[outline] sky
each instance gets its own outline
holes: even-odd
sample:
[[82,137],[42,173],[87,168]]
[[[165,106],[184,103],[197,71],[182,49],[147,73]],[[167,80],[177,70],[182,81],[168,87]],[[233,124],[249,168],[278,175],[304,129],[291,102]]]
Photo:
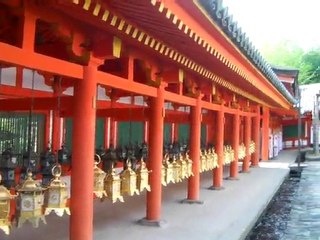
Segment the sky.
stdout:
[[237,21],[239,26],[246,32],[249,38],[258,49],[267,44],[272,45],[283,40],[288,40],[294,42],[305,50],[320,46],[320,0],[306,0],[302,1],[298,0],[223,0],[223,6],[228,6],[229,14],[233,14],[233,19]]

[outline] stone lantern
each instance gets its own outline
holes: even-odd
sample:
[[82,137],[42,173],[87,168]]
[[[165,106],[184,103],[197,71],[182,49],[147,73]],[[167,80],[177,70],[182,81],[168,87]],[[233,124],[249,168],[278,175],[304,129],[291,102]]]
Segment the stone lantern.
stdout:
[[27,178],[21,185],[17,186],[18,197],[17,200],[17,212],[16,214],[18,227],[21,227],[24,222],[29,221],[32,223],[33,227],[38,227],[40,218],[46,225],[46,223],[42,208],[44,201],[44,191],[45,189],[41,187],[40,183],[32,179],[32,173],[29,169],[27,172]]
[[55,165],[52,169],[52,174],[54,177],[49,184],[45,192],[45,199],[44,203],[45,211],[45,215],[51,214],[49,213],[53,211],[59,216],[62,217],[65,212],[69,215],[70,215],[70,210],[68,206],[67,207],[68,192],[66,184],[60,179],[61,173],[61,166],[59,165]]

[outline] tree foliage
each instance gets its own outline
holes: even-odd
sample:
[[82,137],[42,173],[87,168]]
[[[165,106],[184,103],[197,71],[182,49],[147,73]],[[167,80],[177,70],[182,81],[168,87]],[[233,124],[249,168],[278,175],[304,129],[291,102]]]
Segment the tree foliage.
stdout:
[[267,45],[263,46],[261,50],[262,54],[271,65],[296,68],[299,69],[299,77],[298,79],[300,84],[320,83],[320,47],[312,49],[305,51],[295,43],[286,40],[278,43],[274,45]]

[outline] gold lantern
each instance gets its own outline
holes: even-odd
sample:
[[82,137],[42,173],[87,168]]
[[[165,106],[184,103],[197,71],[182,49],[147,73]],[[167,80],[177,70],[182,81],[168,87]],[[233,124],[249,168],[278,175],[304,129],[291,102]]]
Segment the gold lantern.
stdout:
[[200,153],[200,164],[201,162],[200,171],[201,173],[207,170],[207,159],[205,155],[201,150]]
[[105,179],[105,188],[107,195],[107,196],[114,204],[118,199],[120,202],[124,202],[123,196],[121,194],[121,180],[119,174],[116,174],[115,170],[112,166],[112,168],[108,173]]
[[151,172],[153,172],[148,170],[144,161],[143,162],[143,158],[141,158],[140,165],[138,169],[137,170],[137,187],[140,192],[144,190],[145,188],[147,191],[151,191],[150,185],[149,185],[148,181],[149,177],[149,173]]
[[173,158],[172,168],[173,166],[173,175],[174,181],[175,183],[180,182],[182,182],[181,175],[181,166],[176,160],[175,155]]
[[163,186],[167,186],[166,177],[166,171],[167,173],[166,168],[163,162],[161,170],[161,183]]
[[137,186],[137,176],[135,172],[131,169],[131,163],[128,159],[127,161],[127,169],[123,170],[120,175],[121,181],[121,193],[122,195],[127,193],[129,196],[133,196],[135,194],[139,195],[140,194],[138,189]]
[[[0,229],[2,229],[5,233],[5,234],[9,235],[11,226],[11,223],[9,219],[10,211],[10,200],[16,196],[10,194],[10,192],[7,188],[2,185],[0,185]],[[2,181],[2,178],[0,174],[0,181]]]
[[208,149],[207,152],[207,170],[212,170],[213,168],[213,155],[211,149]]
[[59,165],[55,165],[52,169],[52,174],[54,177],[49,184],[45,192],[44,206],[45,208],[45,215],[49,215],[52,211],[56,213],[58,216],[62,217],[64,213],[66,213],[70,216],[70,210],[68,206],[67,208],[68,190],[65,182],[63,182],[60,178],[62,172],[61,170],[61,166]]
[[106,176],[106,173],[98,167],[98,165],[101,161],[101,157],[97,154],[94,155],[98,158],[98,161],[95,161],[94,172],[94,193],[96,197],[101,198],[108,196],[105,190],[104,184],[104,180]]
[[44,190],[39,183],[32,178],[32,172],[28,170],[27,174],[27,178],[21,185],[17,186],[18,195],[17,202],[17,215],[16,213],[18,227],[21,227],[24,222],[29,221],[32,223],[33,227],[38,227],[40,218],[46,225],[45,217],[42,210],[44,199]]
[[217,152],[216,154],[214,148],[212,148],[213,160],[213,169],[216,168],[218,168],[219,167],[218,158]]
[[164,162],[165,170],[165,180],[166,184],[169,184],[170,182],[175,183],[174,175],[173,170],[174,172],[173,167],[173,165],[169,162],[169,158],[168,155],[165,159],[165,164]]
[[187,162],[183,159],[183,156],[180,152],[179,156],[179,160],[178,158],[177,163],[179,164],[181,171],[180,178],[183,179],[187,178],[188,176]]
[[192,169],[193,162],[192,161],[189,157],[188,151],[185,156],[185,161],[187,165],[187,173],[188,177],[193,176],[194,176]]

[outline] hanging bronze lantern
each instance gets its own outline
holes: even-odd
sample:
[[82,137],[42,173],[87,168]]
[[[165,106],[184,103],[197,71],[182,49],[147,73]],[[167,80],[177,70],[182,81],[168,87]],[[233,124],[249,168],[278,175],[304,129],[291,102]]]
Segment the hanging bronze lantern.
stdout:
[[193,162],[190,158],[188,152],[186,152],[185,159],[185,161],[187,165],[187,173],[188,177],[193,176],[194,176],[192,169]]
[[119,174],[116,174],[115,170],[112,166],[112,168],[107,175],[105,179],[105,190],[107,194],[107,196],[114,204],[118,199],[120,202],[124,202],[123,196],[121,194],[121,180]]
[[231,162],[233,162],[235,158],[234,151],[230,145],[229,148],[230,154]]
[[50,182],[45,192],[45,198],[44,203],[45,211],[45,215],[49,215],[52,211],[56,213],[58,216],[62,217],[64,213],[70,215],[70,210],[68,206],[67,208],[68,190],[65,182],[63,182],[60,178],[62,172],[61,167],[61,165],[55,165],[52,169],[52,175],[55,177]]
[[188,176],[187,162],[183,159],[183,155],[180,153],[179,154],[179,159],[177,161],[178,165],[179,164],[181,171],[180,178],[183,179],[187,178]]
[[138,191],[142,192],[145,188],[147,191],[151,191],[150,185],[149,185],[148,181],[149,177],[149,173],[153,172],[151,171],[149,171],[146,166],[145,161],[144,163],[143,158],[141,158],[140,165],[136,172],[137,176],[137,185]]
[[[2,185],[0,185],[0,229],[2,229],[5,233],[5,234],[9,235],[11,226],[11,223],[9,219],[10,215],[10,200],[14,198],[15,196],[10,194],[10,192],[7,188]],[[2,180],[1,174],[0,173],[0,183]]]
[[167,186],[166,179],[166,173],[167,171],[164,163],[162,164],[161,173],[161,183],[163,186]]
[[207,159],[206,157],[202,151],[200,151],[200,161],[201,165],[200,170],[201,173],[205,171],[207,171]]
[[107,196],[107,194],[105,190],[104,184],[104,180],[106,176],[106,173],[98,167],[98,165],[101,161],[101,157],[97,154],[94,155],[98,158],[98,161],[95,161],[94,172],[94,192],[95,196],[99,198],[103,198],[103,197]]
[[42,208],[44,200],[44,190],[39,183],[32,178],[32,173],[29,169],[27,172],[27,178],[22,184],[17,187],[18,194],[17,203],[17,212],[16,214],[18,227],[21,227],[24,222],[29,221],[32,223],[33,227],[38,227],[40,218],[46,225],[46,223]]
[[214,169],[219,167],[218,160],[218,156],[216,152],[215,154],[215,150],[216,149],[212,148],[213,160],[213,169]]
[[212,170],[213,168],[213,155],[211,149],[208,149],[207,154],[207,170]]
[[175,183],[182,182],[181,175],[181,165],[176,161],[176,157],[174,155],[173,157],[173,161],[172,165],[173,171],[173,178]]
[[169,156],[168,155],[165,159],[165,163],[164,164],[166,172],[165,175],[165,180],[166,184],[169,184],[170,182],[175,183],[175,181],[173,173],[173,166],[170,162],[169,160]]
[[123,170],[120,175],[121,181],[121,193],[122,195],[127,194],[130,196],[132,196],[135,194],[139,195],[140,194],[138,189],[137,188],[137,178],[136,174],[131,168],[131,161],[127,160],[127,169]]

